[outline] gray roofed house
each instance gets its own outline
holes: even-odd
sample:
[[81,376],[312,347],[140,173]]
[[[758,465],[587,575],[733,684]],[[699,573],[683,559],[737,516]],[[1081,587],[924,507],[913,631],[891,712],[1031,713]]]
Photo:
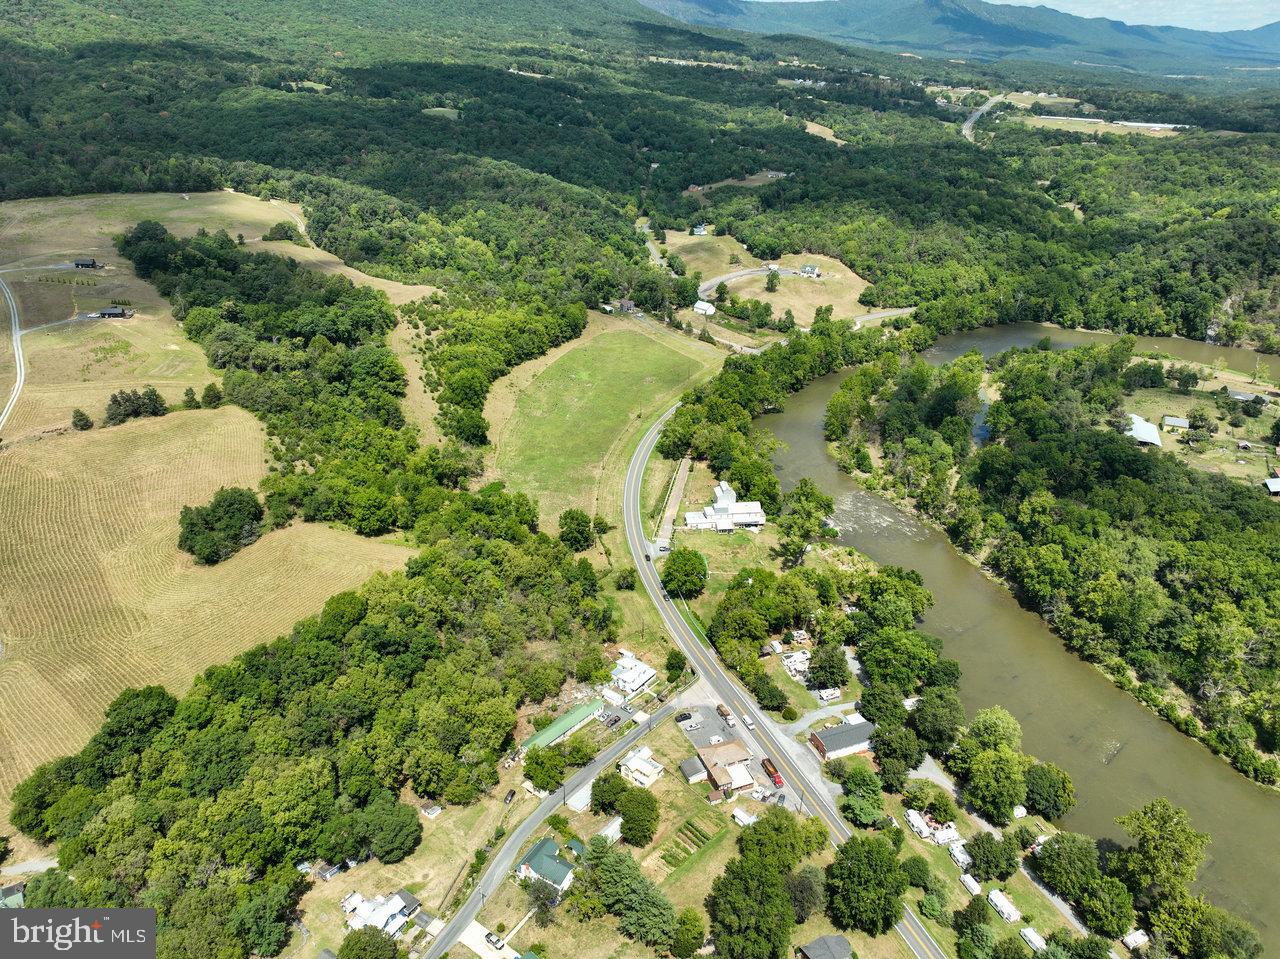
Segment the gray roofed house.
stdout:
[[852,949],[849,943],[844,937],[836,935],[824,935],[807,944],[798,947],[797,952],[804,959],[851,959]]
[[874,724],[860,717],[854,723],[845,723],[811,732],[809,738],[811,744],[823,760],[839,758],[868,750],[870,746],[870,740],[875,728]]
[[1190,424],[1188,418],[1167,415],[1162,418],[1162,424],[1167,428],[1186,429],[1190,429]]
[[405,903],[403,911],[406,916],[412,917],[421,907],[420,901],[406,890],[402,888],[395,894]]
[[1250,392],[1232,389],[1228,389],[1228,395],[1230,399],[1240,402],[1249,402],[1256,399],[1266,402],[1266,397]]
[[1280,478],[1267,478],[1263,484],[1269,494],[1274,495],[1280,495]]
[[690,784],[705,781],[707,777],[707,772],[702,762],[696,757],[692,757],[680,763],[680,771]]

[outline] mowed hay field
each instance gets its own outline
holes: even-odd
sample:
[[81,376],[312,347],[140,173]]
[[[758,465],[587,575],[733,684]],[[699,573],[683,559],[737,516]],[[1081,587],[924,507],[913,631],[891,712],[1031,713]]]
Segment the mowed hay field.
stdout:
[[11,787],[41,762],[80,748],[99,726],[103,708],[125,687],[159,683],[180,694],[199,671],[287,631],[295,621],[318,610],[331,594],[359,585],[375,571],[399,568],[412,550],[310,523],[273,532],[220,566],[200,567],[176,547],[178,513],[184,504],[204,503],[222,485],[255,486],[265,472],[263,428],[250,413],[234,408],[176,413],[118,426],[12,445],[0,450],[0,644],[0,833],[4,833]]
[[615,480],[619,488],[631,450],[641,431],[687,387],[719,365],[725,354],[706,344],[636,322],[593,316],[585,335],[545,365],[521,367],[509,377],[513,384],[498,383],[486,409],[496,450],[493,473],[512,487],[539,499],[544,525],[551,529],[561,511],[573,506],[591,513],[612,513],[607,487]]
[[[115,253],[112,237],[144,219],[157,219],[178,235],[190,235],[200,228],[252,235],[289,216],[279,206],[229,191],[182,196],[177,194],[102,195],[0,202],[0,265],[17,301],[22,322],[27,375],[23,393],[3,431],[6,441],[66,426],[73,408],[83,407],[96,421],[113,391],[154,385],[170,403],[179,400],[188,385],[198,392],[215,377],[198,346],[187,340],[173,317],[168,303]],[[88,320],[83,317],[114,300],[127,302],[136,312],[132,319],[117,321]],[[12,386],[13,368],[6,313],[0,357],[0,389]],[[108,266],[99,270],[47,269],[78,256],[93,256]]]
[[787,254],[776,261],[781,267],[798,271],[806,264],[815,264],[822,276],[815,278],[785,275],[779,277],[779,289],[772,293],[767,292],[765,286],[767,278],[762,275],[741,278],[727,283],[729,291],[743,298],[756,299],[772,304],[775,316],[780,316],[789,308],[800,327],[810,327],[817,308],[824,305],[833,305],[835,319],[845,319],[870,313],[873,309],[858,302],[858,297],[870,284],[837,259],[817,254]]

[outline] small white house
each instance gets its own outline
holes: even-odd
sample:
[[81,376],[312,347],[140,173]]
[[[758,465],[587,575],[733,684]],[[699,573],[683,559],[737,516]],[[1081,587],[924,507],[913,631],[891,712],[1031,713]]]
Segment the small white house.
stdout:
[[1032,950],[1033,952],[1038,953],[1044,952],[1047,948],[1047,944],[1043,937],[1033,928],[1026,927],[1020,930],[1020,934],[1022,938]]
[[978,895],[981,891],[981,884],[971,875],[963,872],[960,878],[963,886],[971,895]]
[[347,926],[353,930],[372,927],[393,936],[405,925],[420,906],[415,898],[402,890],[391,897],[381,896],[369,900],[358,892],[353,892],[343,899],[341,905],[346,917]]
[[716,314],[716,307],[709,301],[698,299],[693,306],[693,311],[699,315],[708,317]]
[[740,826],[744,828],[753,824],[758,820],[758,816],[751,813],[741,807],[735,807],[732,814],[734,821]]
[[623,778],[634,785],[641,788],[649,788],[661,777],[665,768],[653,758],[652,750],[647,746],[639,746],[627,753],[619,764],[619,771]]
[[836,701],[840,698],[842,692],[837,688],[828,688],[815,691],[815,696],[821,703],[826,704]]
[[625,694],[632,695],[647,686],[657,675],[656,670],[636,657],[626,649],[619,649],[619,658],[615,663],[611,672],[613,684]]
[[950,857],[962,870],[967,870],[973,863],[972,857],[966,852],[964,840],[952,842],[948,848]]
[[1007,922],[1016,922],[1020,917],[1020,912],[1002,890],[995,889],[988,894],[987,899],[993,910]]

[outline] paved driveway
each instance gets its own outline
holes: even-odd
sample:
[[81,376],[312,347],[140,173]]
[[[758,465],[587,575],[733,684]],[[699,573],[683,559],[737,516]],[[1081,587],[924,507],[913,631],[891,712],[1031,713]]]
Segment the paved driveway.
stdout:
[[501,950],[493,948],[485,939],[485,935],[491,932],[474,919],[463,931],[459,937],[459,942],[471,950],[482,959],[519,959],[519,953],[509,945],[505,945]]

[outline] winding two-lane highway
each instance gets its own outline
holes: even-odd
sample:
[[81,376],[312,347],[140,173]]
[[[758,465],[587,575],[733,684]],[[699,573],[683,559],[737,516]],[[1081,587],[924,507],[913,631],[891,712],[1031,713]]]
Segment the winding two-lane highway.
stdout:
[[[757,757],[770,756],[787,782],[787,791],[798,795],[804,808],[821,818],[836,845],[848,839],[853,832],[839,814],[825,780],[809,775],[794,762],[788,749],[780,744],[780,737],[785,737],[745,690],[725,669],[714,652],[699,639],[666,595],[652,561],[655,552],[644,532],[641,509],[641,491],[644,471],[666,421],[678,408],[678,404],[667,411],[642,438],[628,466],[624,484],[624,524],[627,543],[641,581],[668,631],[702,678],[734,713],[741,717],[750,717],[755,725],[754,731],[739,726],[740,735],[755,748]],[[945,953],[910,909],[906,909],[895,929],[918,959],[947,959]]]

